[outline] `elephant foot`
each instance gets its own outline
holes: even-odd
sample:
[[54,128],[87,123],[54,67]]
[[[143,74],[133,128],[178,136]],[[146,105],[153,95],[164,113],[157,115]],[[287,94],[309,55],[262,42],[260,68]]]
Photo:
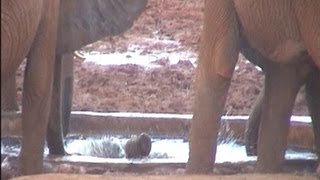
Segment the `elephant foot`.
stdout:
[[66,153],[63,142],[63,139],[53,138],[47,138],[47,143],[48,141],[47,146],[48,144],[49,154],[52,155],[66,155]]
[[49,150],[49,154],[54,155],[65,155],[66,153],[64,146],[64,143],[61,130],[60,132],[53,131],[49,128],[48,127],[47,134],[47,145]]
[[68,155],[65,150],[64,147],[59,147],[61,148],[57,147],[53,147],[55,148],[50,148],[49,150],[49,154],[54,155],[59,155],[63,156],[64,155]]
[[39,174],[43,172],[43,154],[38,153],[24,153],[22,150],[20,155],[19,162],[19,175],[26,175]]
[[268,174],[271,173],[269,174],[277,173],[281,172],[281,167],[276,166],[274,166],[279,168],[269,167],[263,166],[259,165],[261,166],[257,166],[256,171],[258,173]]
[[260,173],[277,173],[282,171],[282,163],[277,163],[277,162],[268,160],[266,161],[259,160],[259,157],[258,159],[256,169],[257,172]]
[[189,158],[186,168],[186,173],[189,174],[209,174],[213,172],[213,162],[192,160]]
[[246,147],[246,152],[247,156],[257,156],[257,144],[256,143],[252,143],[246,142],[245,149]]
[[319,162],[318,167],[316,171],[316,175],[320,178],[320,164]]

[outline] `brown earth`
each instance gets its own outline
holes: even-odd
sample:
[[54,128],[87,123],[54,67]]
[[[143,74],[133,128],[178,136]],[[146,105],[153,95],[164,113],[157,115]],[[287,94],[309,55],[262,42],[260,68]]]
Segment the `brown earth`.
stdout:
[[[137,65],[120,65],[104,66],[91,63],[83,63],[83,60],[75,57],[75,78],[73,106],[73,110],[100,111],[104,112],[117,111],[151,112],[172,113],[191,113],[194,94],[193,87],[195,68],[188,61],[182,61],[175,65],[168,65],[164,59],[159,59],[159,63],[164,65],[160,68],[147,69]],[[160,39],[170,39],[181,43],[182,47],[174,47],[173,50],[178,52],[183,50],[198,51],[200,36],[200,32],[202,28],[202,16],[203,0],[149,0],[146,10],[136,22],[132,28],[121,36],[109,37],[83,48],[82,51],[97,51],[101,53],[109,53],[117,51],[126,52],[129,45],[135,44],[144,47],[143,53],[152,53],[152,50],[157,50],[166,51],[171,45],[152,42],[147,42],[142,38],[151,38],[156,36]],[[240,56],[238,64],[239,68],[235,72],[229,92],[225,110],[225,114],[230,115],[238,115],[249,114],[252,105],[263,84],[263,73],[257,70],[252,64],[248,63]],[[299,115],[306,115],[308,114],[305,104],[303,93],[300,93],[297,99],[294,114]],[[22,67],[18,72],[18,100],[21,101]],[[110,61],[116,61],[111,58]]]
[[306,175],[298,176],[285,174],[277,175],[270,175],[254,174],[234,175],[216,176],[210,175],[188,175],[190,176],[182,175],[160,175],[155,176],[145,175],[92,175],[81,175],[59,174],[46,174],[48,175],[43,175],[15,178],[13,180],[40,180],[44,179],[49,180],[58,180],[62,179],[69,180],[85,180],[89,179],[96,180],[101,180],[105,179],[112,180],[138,180],[142,179],[155,180],[166,180],[170,179],[179,180],[195,180],[193,179],[202,180],[213,180],[211,179],[220,180],[314,180],[318,179],[314,176]]

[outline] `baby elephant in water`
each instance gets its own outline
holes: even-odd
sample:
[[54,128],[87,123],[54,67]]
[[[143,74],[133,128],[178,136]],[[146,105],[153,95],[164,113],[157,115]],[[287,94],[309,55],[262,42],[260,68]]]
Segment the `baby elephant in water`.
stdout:
[[145,133],[143,133],[138,136],[136,136],[132,138],[127,142],[125,146],[125,150],[126,158],[140,158],[148,156],[151,150],[151,146],[152,144],[151,139],[149,135]]

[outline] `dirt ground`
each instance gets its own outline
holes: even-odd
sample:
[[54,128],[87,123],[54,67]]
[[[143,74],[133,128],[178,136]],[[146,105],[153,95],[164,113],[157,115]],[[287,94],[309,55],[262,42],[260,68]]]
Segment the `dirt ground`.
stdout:
[[24,177],[16,178],[13,180],[40,180],[44,179],[49,180],[58,180],[62,179],[69,180],[88,180],[86,179],[99,180],[105,179],[112,180],[138,180],[142,179],[155,180],[166,180],[170,179],[179,180],[195,180],[193,179],[202,180],[213,180],[211,179],[220,180],[314,180],[318,179],[314,176],[305,176],[283,175],[267,175],[255,174],[233,175],[220,176],[200,175],[193,175],[189,176],[183,175],[172,175],[150,176],[137,175],[133,176],[123,175],[114,176],[106,175],[77,175],[57,174],[46,174],[48,175],[43,175]]
[[[91,63],[83,63],[83,59],[75,57],[75,65],[74,96],[72,110],[78,110],[107,112],[125,111],[140,112],[183,113],[192,113],[192,107],[194,95],[193,89],[195,69],[187,59],[182,59],[178,64],[172,65],[166,63],[166,59],[158,59],[157,63],[163,66],[159,68],[147,68],[137,65],[118,65],[104,66]],[[171,51],[178,51],[188,50],[197,53],[199,46],[200,36],[200,32],[202,28],[202,18],[203,0],[150,0],[145,11],[130,30],[119,36],[109,37],[83,48],[82,51],[97,51],[101,53],[122,52],[128,51],[128,47],[133,44],[144,47],[144,53],[151,53],[155,50],[166,51],[171,48]],[[259,71],[251,64],[247,62],[241,55],[233,78],[225,108],[225,114],[230,115],[248,115],[252,105],[260,91],[264,80],[263,73]],[[307,115],[308,113],[305,104],[303,91],[297,98],[294,114],[299,115]],[[144,38],[154,38],[155,36],[161,39],[167,39],[179,42],[181,46],[176,48],[168,47],[173,45],[168,44],[145,41]],[[18,78],[18,100],[21,101],[22,68],[17,72]],[[109,61],[115,61],[113,58]]]

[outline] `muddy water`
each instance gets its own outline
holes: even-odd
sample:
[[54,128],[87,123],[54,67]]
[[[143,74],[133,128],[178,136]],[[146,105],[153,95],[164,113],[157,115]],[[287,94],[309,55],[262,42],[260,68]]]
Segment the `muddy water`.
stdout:
[[[196,53],[190,50],[186,50],[186,48],[181,46],[179,42],[162,38],[154,37],[152,38],[144,38],[142,41],[146,43],[133,44],[128,46],[127,51],[123,52],[117,52],[105,54],[102,54],[98,52],[93,51],[89,52],[82,52],[84,56],[86,62],[91,62],[102,65],[112,65],[135,64],[140,65],[146,68],[162,67],[161,65],[155,61],[162,60],[162,66],[164,62],[168,65],[176,64],[180,61],[189,61],[195,66],[196,57]],[[159,47],[164,47],[162,48],[150,48],[150,44]]]
[[[91,161],[97,158],[91,158],[87,156],[100,158],[96,160],[103,160],[103,158],[117,158],[124,159],[124,152],[123,147],[129,138],[117,137],[109,137],[104,136],[100,137],[68,137],[66,140],[66,148],[68,153],[83,155],[82,161]],[[154,139],[152,141],[152,149],[150,155],[145,159],[166,159],[175,162],[187,162],[188,154],[188,142],[182,139]],[[225,162],[238,162],[256,160],[256,157],[248,157],[245,152],[245,146],[238,144],[233,140],[229,140],[228,142],[223,142],[218,145],[216,162],[220,163]],[[1,143],[1,153],[16,155],[18,155],[20,148],[20,140],[15,138],[2,138]],[[316,159],[316,155],[310,151],[306,150],[288,149],[286,153],[286,159]],[[48,149],[46,148],[44,153],[48,154]]]
[[[179,63],[179,61],[187,61],[191,62],[194,67],[196,67],[197,53],[183,46],[177,41],[170,40],[164,37],[160,38],[156,36],[151,37],[153,38],[143,38],[141,41],[145,43],[141,43],[133,44],[128,46],[127,51],[122,52],[118,51],[111,53],[101,53],[97,51],[81,52],[85,59],[84,63],[92,62],[99,65],[115,65],[134,64],[139,65],[146,68],[155,68],[160,67],[166,65],[173,65]],[[235,71],[239,69],[238,64],[235,68]],[[259,71],[262,71],[260,67],[256,66]],[[159,48],[150,48],[150,46],[154,46]],[[245,63],[250,63],[247,59]]]

